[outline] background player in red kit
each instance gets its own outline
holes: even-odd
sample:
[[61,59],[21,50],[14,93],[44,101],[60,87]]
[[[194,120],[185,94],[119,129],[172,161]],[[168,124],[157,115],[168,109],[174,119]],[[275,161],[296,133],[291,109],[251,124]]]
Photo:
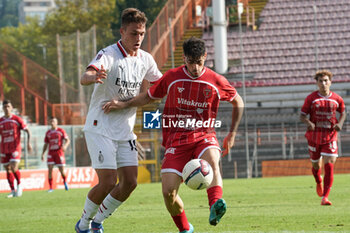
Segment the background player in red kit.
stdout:
[[53,192],[52,183],[52,173],[54,165],[58,166],[60,172],[65,186],[65,190],[68,190],[68,186],[66,182],[66,178],[64,170],[65,162],[65,157],[64,152],[67,148],[70,143],[70,140],[68,136],[65,131],[57,126],[58,124],[57,118],[54,117],[50,119],[51,130],[50,128],[46,133],[44,141],[45,141],[42,154],[42,161],[44,161],[44,156],[48,147],[47,163],[48,167],[48,180],[50,188],[48,192]]
[[[17,196],[22,196],[21,175],[18,166],[21,156],[21,145],[20,141],[21,137],[20,131],[23,130],[27,133],[27,148],[30,153],[32,149],[30,142],[30,132],[26,125],[22,119],[16,115],[12,113],[13,107],[10,100],[3,100],[3,110],[5,114],[4,116],[0,118],[0,124],[1,146],[1,163],[3,164],[7,174],[7,178],[12,192],[8,196],[9,198]],[[14,179],[18,180],[17,181],[17,189],[15,192],[14,183]]]
[[[205,67],[204,63],[206,58],[205,41],[192,37],[184,42],[183,47],[185,65],[168,71],[164,76],[151,87],[147,93],[143,93],[133,99],[126,102],[112,101],[106,103],[103,108],[107,114],[112,110],[128,107],[144,105],[155,99],[160,99],[167,95],[163,116],[164,122],[173,122],[190,119],[196,122],[215,121],[220,101],[228,101],[233,105],[232,124],[230,131],[224,141],[224,156],[234,144],[235,135],[243,112],[244,105],[240,96],[224,77]],[[194,232],[193,226],[188,221],[184,209],[184,205],[178,193],[179,187],[182,182],[182,170],[187,162],[195,158],[200,158],[209,162],[214,172],[214,180],[207,190],[210,209],[209,221],[212,226],[217,224],[226,211],[226,204],[222,197],[223,193],[222,186],[222,179],[219,167],[219,161],[222,153],[213,127],[194,127],[190,125],[183,127],[167,127],[163,126],[163,145],[166,149],[162,167],[162,190],[165,204],[173,220],[180,232]]]
[[[307,139],[309,152],[312,164],[312,172],[317,184],[316,189],[318,195],[322,198],[321,205],[332,205],[328,198],[333,182],[333,170],[334,164],[338,155],[337,138],[337,131],[341,130],[346,118],[345,104],[342,98],[335,93],[330,91],[330,88],[332,80],[332,73],[326,70],[322,70],[317,72],[315,76],[319,90],[311,93],[305,100],[304,105],[302,106],[300,118],[307,126],[307,131],[305,135]],[[321,168],[322,164],[322,155],[324,162],[324,184],[322,188]],[[336,112],[340,113],[339,122],[336,116]],[[308,114],[310,117],[306,118]]]

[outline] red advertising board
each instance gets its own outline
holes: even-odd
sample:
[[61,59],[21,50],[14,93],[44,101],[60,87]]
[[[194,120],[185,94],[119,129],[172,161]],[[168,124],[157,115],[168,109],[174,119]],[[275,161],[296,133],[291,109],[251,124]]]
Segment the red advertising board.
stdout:
[[[90,167],[73,167],[71,168],[66,168],[66,180],[70,188],[85,188],[92,187],[98,183],[98,178],[96,173],[94,169]],[[49,186],[47,178],[48,174],[48,169],[41,169],[39,170],[21,170],[21,183],[24,191],[33,190],[48,190]],[[64,189],[63,181],[58,169],[56,167],[53,171],[53,189]],[[0,171],[0,192],[10,192],[10,188],[7,180],[5,171]]]

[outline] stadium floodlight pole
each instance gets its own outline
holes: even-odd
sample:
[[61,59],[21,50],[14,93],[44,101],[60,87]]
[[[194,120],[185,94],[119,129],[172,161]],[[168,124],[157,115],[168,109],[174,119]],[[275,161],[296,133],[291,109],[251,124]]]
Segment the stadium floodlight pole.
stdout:
[[169,28],[169,41],[170,47],[169,45],[170,49],[171,59],[172,68],[175,68],[174,58],[173,43],[172,27],[172,20],[169,16],[168,22]]
[[217,1],[212,1],[213,3],[213,22],[214,48],[214,53],[215,71],[221,74],[223,74],[227,72],[228,67],[227,40],[227,26],[225,6],[225,1],[223,0],[215,0]]
[[318,57],[318,33],[317,16],[317,9],[316,0],[315,1],[313,6],[314,14],[314,25],[315,31],[314,35],[315,39],[315,58],[316,72],[319,68]]
[[241,16],[243,12],[243,3],[239,1],[238,6],[238,11],[239,27],[240,47],[241,71],[242,69],[242,82],[243,96],[243,100],[245,105],[244,116],[245,139],[245,144],[247,171],[247,178],[251,178],[250,165],[249,147],[248,128],[248,123],[246,107],[246,95],[245,76],[244,63],[243,48],[242,29],[242,25]]
[[[42,48],[44,63],[45,69],[47,69],[47,57],[46,46],[42,44],[37,44],[39,45],[37,46]],[[48,102],[49,99],[47,79],[48,79],[46,72],[45,73],[44,77],[45,83],[45,100],[47,100]]]

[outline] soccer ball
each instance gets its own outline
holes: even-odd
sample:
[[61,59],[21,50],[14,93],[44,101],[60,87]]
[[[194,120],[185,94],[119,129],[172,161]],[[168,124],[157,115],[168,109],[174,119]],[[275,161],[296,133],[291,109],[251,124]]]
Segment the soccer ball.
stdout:
[[210,165],[207,161],[200,159],[193,159],[187,163],[183,169],[182,173],[182,177],[185,184],[190,188],[194,190],[198,190],[206,188],[210,185],[213,179],[213,171]]

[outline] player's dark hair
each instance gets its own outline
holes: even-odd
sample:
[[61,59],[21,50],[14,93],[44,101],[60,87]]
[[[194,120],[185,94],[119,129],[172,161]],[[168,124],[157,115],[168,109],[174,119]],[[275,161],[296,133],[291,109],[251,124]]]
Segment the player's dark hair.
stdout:
[[124,27],[125,27],[131,23],[139,23],[146,24],[148,19],[147,18],[145,15],[145,13],[135,8],[127,8],[123,10],[121,18],[121,26]]
[[327,70],[321,70],[317,71],[314,77],[315,80],[318,80],[318,78],[321,78],[325,76],[328,76],[330,81],[332,81],[333,74],[329,71]]
[[8,104],[12,104],[10,100],[6,99],[4,100],[3,100],[2,104],[4,105]]
[[194,37],[192,37],[184,41],[183,45],[183,49],[184,55],[188,58],[193,61],[199,60],[202,56],[204,56],[206,52],[205,41],[201,39]]

